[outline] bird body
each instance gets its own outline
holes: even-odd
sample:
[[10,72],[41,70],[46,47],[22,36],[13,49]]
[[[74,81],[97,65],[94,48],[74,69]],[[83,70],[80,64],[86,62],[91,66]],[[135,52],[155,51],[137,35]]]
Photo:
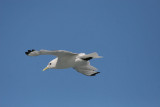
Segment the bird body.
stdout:
[[53,55],[57,56],[57,57],[49,62],[46,68],[43,69],[44,72],[47,69],[59,69],[72,68],[81,73],[88,76],[93,76],[97,74],[98,73],[100,72],[95,72],[98,70],[95,67],[91,66],[89,60],[93,58],[101,58],[101,56],[99,56],[96,52],[89,54],[86,55],[85,53],[78,53],[80,54],[69,52],[70,51],[58,50],[54,51],[42,50],[38,51],[34,50],[27,50],[29,51],[24,53],[26,53],[26,55],[30,56],[47,55]]
[[[73,67],[75,63],[75,57],[62,57],[58,58],[58,57],[49,62],[52,63],[51,66],[51,68],[58,69],[63,69]],[[53,65],[53,66],[52,67],[52,65]]]

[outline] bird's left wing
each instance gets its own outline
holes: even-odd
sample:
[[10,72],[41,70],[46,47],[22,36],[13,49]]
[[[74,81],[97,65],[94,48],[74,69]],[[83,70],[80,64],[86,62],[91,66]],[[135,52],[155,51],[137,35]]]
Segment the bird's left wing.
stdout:
[[29,51],[25,52],[26,55],[31,56],[45,55],[54,55],[58,57],[67,55],[72,56],[73,55],[77,55],[77,53],[73,53],[68,51],[62,50],[56,50],[52,51],[48,50],[43,50],[37,51],[33,49],[31,50],[27,50]]

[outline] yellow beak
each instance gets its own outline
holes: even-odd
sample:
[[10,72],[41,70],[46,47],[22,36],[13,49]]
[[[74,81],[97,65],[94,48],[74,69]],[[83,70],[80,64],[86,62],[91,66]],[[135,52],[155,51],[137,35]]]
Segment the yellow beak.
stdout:
[[42,70],[44,71],[48,69],[50,68],[47,67]]

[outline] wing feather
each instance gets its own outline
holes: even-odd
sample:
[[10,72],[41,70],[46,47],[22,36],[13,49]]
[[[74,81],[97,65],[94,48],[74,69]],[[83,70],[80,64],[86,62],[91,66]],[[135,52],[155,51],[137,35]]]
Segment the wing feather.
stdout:
[[54,55],[58,57],[67,55],[71,56],[72,55],[77,55],[77,53],[73,53],[68,51],[62,50],[56,50],[52,51],[48,50],[42,50],[38,51],[34,50],[28,50],[28,52],[25,52],[26,55],[31,56],[46,55]]
[[101,72],[97,72],[97,69],[95,67],[91,66],[89,62],[87,61],[83,61],[83,62],[79,64],[72,68],[79,72],[85,75],[90,76],[94,76],[99,73]]

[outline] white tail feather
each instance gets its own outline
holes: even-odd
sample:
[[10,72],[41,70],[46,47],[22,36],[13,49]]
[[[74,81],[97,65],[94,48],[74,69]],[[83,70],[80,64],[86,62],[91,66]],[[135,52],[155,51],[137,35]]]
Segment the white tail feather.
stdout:
[[100,56],[99,56],[96,52],[92,53],[85,55],[79,57],[84,59],[89,57],[96,58],[102,58],[102,56]]

